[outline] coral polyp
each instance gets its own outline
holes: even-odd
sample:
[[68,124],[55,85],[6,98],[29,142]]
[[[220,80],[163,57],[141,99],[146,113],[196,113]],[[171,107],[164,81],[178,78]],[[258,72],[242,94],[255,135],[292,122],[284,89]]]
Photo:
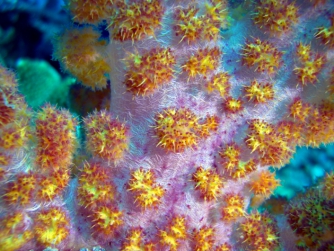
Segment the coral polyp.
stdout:
[[194,181],[195,185],[195,189],[199,190],[201,194],[201,195],[204,199],[209,201],[212,200],[217,200],[218,196],[221,194],[221,189],[223,186],[223,180],[212,168],[208,169],[204,169],[203,167],[198,167],[193,175],[192,180]]
[[244,91],[245,89],[245,97],[249,99],[247,100],[250,101],[256,104],[265,103],[266,103],[271,100],[274,99],[274,92],[273,85],[270,83],[260,83],[254,79],[249,86],[245,86]]
[[155,31],[161,27],[161,23],[164,12],[164,7],[161,2],[162,1],[156,0],[149,1],[145,0],[139,0],[139,1],[128,4],[124,1],[116,1],[115,5],[113,6],[114,10],[110,22],[109,27],[111,28],[112,34],[113,39],[121,41],[131,40],[132,42],[143,39],[148,36],[155,36]]
[[210,227],[204,226],[197,230],[197,229],[194,231],[193,236],[194,246],[194,250],[199,251],[208,251],[212,249],[214,245],[215,234],[215,230],[214,229]]
[[93,235],[101,237],[104,239],[108,238],[113,237],[115,233],[120,227],[123,223],[123,213],[115,207],[111,206],[101,206],[97,208],[96,208],[90,216],[92,223],[92,225]]
[[281,66],[282,64],[282,57],[283,53],[278,50],[274,45],[267,41],[263,41],[257,38],[253,43],[249,42],[246,43],[243,49],[242,57],[242,61],[244,65],[251,67],[256,66],[255,71],[268,73],[270,75],[274,75]]
[[92,210],[101,205],[109,204],[113,202],[115,195],[115,189],[113,183],[109,179],[110,172],[99,164],[97,163],[86,163],[83,168],[81,172],[79,177],[78,192],[78,201],[79,205]]
[[168,225],[165,230],[160,230],[159,235],[160,239],[160,243],[164,246],[168,247],[172,251],[177,251],[180,245],[180,241],[185,240],[187,237],[187,232],[186,221],[184,217],[180,216],[175,216],[172,220]]
[[215,92],[219,92],[219,93],[222,98],[226,98],[227,97],[231,86],[229,80],[230,80],[230,76],[229,74],[225,72],[221,72],[212,76],[210,80],[206,83],[205,87],[208,93]]
[[332,16],[330,18],[330,26],[328,27],[320,27],[319,26],[318,31],[315,35],[316,38],[320,39],[322,43],[330,47],[334,47],[334,16],[332,13]]
[[76,145],[75,129],[77,121],[73,118],[69,112],[65,110],[58,110],[55,106],[47,105],[37,114],[36,127],[36,136],[38,140],[36,162],[41,168],[46,169],[53,170],[66,169],[72,163],[72,154],[74,153]]
[[156,206],[160,203],[163,196],[165,192],[162,186],[158,184],[156,184],[154,175],[150,169],[146,171],[140,168],[133,172],[132,171],[132,176],[128,184],[129,190],[135,194],[135,202],[139,204],[141,208],[145,209]]
[[170,48],[155,48],[142,55],[138,53],[130,54],[125,60],[128,71],[126,75],[124,83],[129,91],[136,95],[146,95],[151,94],[162,85],[166,84],[172,80],[173,76],[175,63],[176,63],[174,55]]
[[[188,148],[195,148],[199,142],[201,138],[202,130],[211,132],[217,129],[216,123],[217,124],[216,120],[210,121],[212,117],[207,117],[204,123],[199,122],[200,118],[195,115],[190,109],[183,108],[177,109],[173,108],[169,108],[160,113],[155,116],[156,125],[155,126],[155,136],[159,139],[158,146],[164,147],[168,151],[181,152]],[[209,136],[205,134],[202,138]]]
[[290,1],[285,0],[281,1],[271,0],[261,0],[257,6],[255,15],[253,19],[254,23],[262,29],[268,31],[274,35],[276,34],[281,35],[286,32],[291,31],[292,27],[298,22],[298,7],[293,3],[287,3]]
[[246,215],[246,213],[244,209],[245,206],[243,205],[245,204],[244,199],[243,197],[237,194],[227,194],[224,196],[224,200],[225,204],[222,209],[222,212],[223,220],[230,221],[236,220]]
[[57,245],[64,241],[68,236],[70,229],[70,222],[66,212],[62,209],[56,207],[52,207],[37,214],[35,218],[35,224],[34,228],[36,236],[37,241],[42,244],[49,246],[50,245]]
[[199,49],[196,53],[196,54],[190,57],[181,67],[182,67],[184,72],[186,72],[188,76],[188,80],[195,77],[199,75],[204,76],[208,76],[208,74],[212,72],[218,68],[218,66],[220,59],[222,53],[218,47],[208,48],[210,47],[206,47],[203,49]]
[[240,241],[244,244],[248,244],[245,246],[245,250],[271,250],[276,251],[280,250],[279,241],[280,236],[278,230],[277,222],[270,215],[266,214],[262,214],[255,212],[246,217],[246,218],[240,225],[240,230],[242,234],[242,238]]
[[112,117],[112,114],[104,110],[99,112],[95,111],[94,113],[89,115],[84,119],[84,123],[87,134],[87,141],[86,145],[88,150],[93,153],[94,156],[97,156],[108,161],[118,161],[122,159],[125,153],[128,148],[129,140],[130,135],[129,130],[126,124]]
[[272,193],[280,184],[279,179],[278,181],[275,177],[275,173],[271,173],[268,171],[262,171],[256,179],[250,182],[250,187],[252,192],[253,191],[255,195],[261,195],[265,197],[269,197]]

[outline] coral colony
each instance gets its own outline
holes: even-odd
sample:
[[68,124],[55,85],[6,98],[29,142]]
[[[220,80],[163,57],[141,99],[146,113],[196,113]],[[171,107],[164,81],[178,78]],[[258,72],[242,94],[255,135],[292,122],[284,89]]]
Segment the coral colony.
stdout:
[[290,161],[297,146],[317,147],[334,141],[334,5],[332,1],[305,1],[272,0],[246,1],[237,8],[230,7],[226,1],[210,0],[196,1],[147,0],[68,0],[66,8],[74,23],[55,38],[54,58],[60,62],[63,70],[73,75],[83,85],[94,90],[103,90],[110,84],[110,99],[103,109],[80,118],[63,109],[47,104],[36,111],[31,110],[18,92],[14,72],[4,68],[0,69],[1,96],[0,101],[1,150],[0,154],[1,206],[0,250],[95,250],[99,249],[132,251],[169,250],[223,251],[236,250],[268,251],[285,250],[334,250],[334,174],[328,173],[318,186],[294,198],[280,211],[277,202],[272,202],[270,212],[260,207],[284,181],[276,178],[275,171]]

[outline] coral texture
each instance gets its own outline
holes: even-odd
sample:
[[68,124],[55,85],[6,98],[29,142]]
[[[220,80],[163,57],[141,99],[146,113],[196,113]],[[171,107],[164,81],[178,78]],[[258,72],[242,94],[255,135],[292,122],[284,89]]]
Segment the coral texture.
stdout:
[[269,198],[284,181],[277,180],[275,171],[291,160],[297,146],[317,146],[334,142],[333,58],[333,15],[326,11],[334,7],[332,1],[278,1],[272,0],[246,1],[234,10],[227,1],[209,0],[201,1],[153,0],[68,0],[66,7],[74,22],[55,38],[54,58],[60,61],[62,67],[87,88],[110,91],[109,105],[82,118],[74,118],[69,111],[47,104],[35,113],[29,110],[22,97],[18,94],[14,74],[0,67],[0,152],[1,210],[5,213],[1,215],[0,246],[5,250],[42,250],[49,247],[64,250],[78,250],[99,245],[108,250],[222,250],[293,251],[299,248],[330,247],[333,236],[333,218],[326,220],[325,232],[318,228],[318,222],[303,223],[301,217],[314,217],[317,221],[330,214],[322,212],[333,208],[333,174],[328,174],[320,187],[324,194],[309,193],[303,203],[293,201],[279,216],[261,211],[260,205]]

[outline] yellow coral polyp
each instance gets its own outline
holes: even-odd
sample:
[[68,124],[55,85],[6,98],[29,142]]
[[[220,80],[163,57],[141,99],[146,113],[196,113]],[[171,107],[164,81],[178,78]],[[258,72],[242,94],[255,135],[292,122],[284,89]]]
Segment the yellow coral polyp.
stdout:
[[299,66],[294,68],[294,72],[297,76],[300,83],[301,82],[303,86],[307,85],[309,83],[314,84],[319,81],[318,80],[317,76],[318,76],[324,65],[326,60],[324,56],[316,55],[314,59],[311,59],[305,62],[302,62],[302,65]]
[[221,157],[225,160],[232,161],[238,161],[240,156],[240,150],[238,146],[234,143],[229,143],[231,144],[227,144],[219,153]]
[[244,177],[250,173],[256,170],[256,166],[254,160],[253,161],[252,159],[247,162],[239,161],[238,162],[234,169],[230,171],[230,174],[233,179],[239,179]]
[[215,251],[232,251],[232,249],[231,245],[230,245],[226,243],[223,244],[216,247]]
[[16,234],[11,234],[5,233],[5,231],[4,230],[0,230],[0,249],[2,250],[11,251],[15,251],[19,250],[22,246],[28,242],[33,238],[33,234],[32,232],[28,230],[23,232],[24,233]]
[[278,3],[274,0],[261,0],[258,6],[257,6],[255,15],[253,19],[255,24],[259,26],[262,30],[263,29],[269,30],[270,33],[274,35],[282,35],[283,33],[291,30],[293,25],[298,22],[298,8],[292,3],[289,4],[285,1]]
[[201,29],[203,22],[201,18],[196,16],[199,10],[199,9],[194,6],[191,6],[185,9],[181,9],[177,10],[175,17],[175,27],[174,25],[176,36],[180,36],[181,38],[179,42],[186,40],[188,44],[200,39],[201,35]]
[[261,214],[256,212],[246,216],[244,221],[240,224],[241,236],[241,240],[246,246],[252,250],[280,250],[279,239],[279,234],[278,229],[277,222],[273,219],[267,214]]
[[94,210],[93,214],[91,216],[93,225],[92,226],[94,233],[98,235],[101,234],[105,236],[112,237],[117,229],[122,225],[123,225],[123,213],[116,208],[112,207],[102,206]]
[[195,183],[195,189],[198,189],[201,193],[205,200],[216,200],[217,198],[221,193],[221,189],[223,186],[223,179],[212,169],[205,169],[202,167],[198,167],[196,171],[193,175],[192,179]]
[[271,165],[276,167],[280,167],[288,162],[294,152],[293,145],[289,139],[289,137],[282,132],[278,130],[274,130],[273,124],[272,125],[260,120],[253,120],[250,124],[249,129],[249,133],[245,140],[248,147],[254,152],[258,152],[260,156],[260,163],[263,165]]
[[261,72],[265,72],[271,75],[275,74],[280,67],[282,63],[281,56],[282,58],[283,53],[279,51],[274,45],[269,42],[260,40],[261,39],[255,39],[254,43],[249,42],[244,46],[242,56],[242,63],[250,67],[256,66],[255,71]]
[[230,89],[230,85],[231,87],[229,80],[230,80],[230,76],[229,74],[225,72],[221,72],[221,73],[216,74],[211,77],[210,81],[207,82],[205,87],[208,92],[209,93],[217,91],[220,95],[222,98],[226,98]]
[[154,176],[150,169],[146,171],[140,168],[133,172],[132,173],[131,178],[128,184],[129,188],[128,190],[133,192],[135,195],[135,200],[143,209],[149,208],[155,206],[159,204],[165,192],[161,185],[156,184]]
[[62,209],[53,207],[49,209],[42,212],[38,213],[35,219],[35,226],[34,228],[37,241],[42,244],[46,246],[57,245],[64,241],[68,237],[70,224],[66,214]]
[[302,122],[305,122],[311,112],[311,106],[300,99],[296,99],[289,107],[290,115],[296,120],[298,120]]
[[40,183],[41,188],[40,189],[38,192],[38,197],[42,200],[51,201],[55,198],[58,193],[58,186],[49,179],[48,178],[44,178]]
[[199,230],[195,230],[193,236],[193,240],[195,245],[195,249],[193,250],[200,251],[207,251],[212,250],[214,243],[215,234],[215,230],[211,227],[209,227],[203,226],[205,227],[201,227]]
[[311,45],[309,44],[310,45],[305,45],[300,42],[297,46],[297,57],[298,57],[300,61],[305,61],[303,62],[310,60],[311,56]]
[[224,101],[223,106],[224,110],[229,113],[236,113],[242,111],[243,107],[243,103],[241,99],[240,98],[236,99],[231,97],[229,97]]
[[167,246],[172,251],[177,251],[178,249],[180,240],[184,240],[186,238],[187,234],[185,222],[185,218],[181,216],[175,216],[168,227],[164,230],[160,230],[159,236],[160,238],[160,242],[163,246]]
[[128,148],[129,140],[129,131],[128,127],[117,119],[112,118],[111,114],[105,110],[98,112],[96,111],[84,119],[84,123],[86,131],[87,137],[86,145],[89,151],[94,155],[106,160],[115,162],[120,161],[123,157],[125,153]]
[[112,36],[114,40],[124,41],[131,40],[132,42],[140,40],[148,36],[155,36],[155,31],[161,27],[161,23],[164,12],[164,8],[160,0],[140,0],[130,4],[125,3],[125,2],[117,4],[118,8],[116,8],[111,18],[110,25]]
[[132,229],[127,236],[125,243],[123,243],[121,250],[122,251],[153,251],[154,249],[154,244],[150,243],[144,243],[143,238],[143,231],[139,229]]
[[114,200],[115,194],[115,190],[113,185],[110,180],[110,177],[107,172],[105,168],[96,163],[88,164],[90,163],[85,163],[84,167],[79,177],[78,192],[78,201],[79,205],[92,210],[102,203],[103,204],[110,204]]
[[237,219],[246,215],[246,213],[244,209],[244,199],[240,195],[234,194],[228,194],[224,196],[224,200],[225,204],[222,209],[223,216],[223,220],[230,221],[232,221],[237,220]]
[[36,176],[32,173],[28,173],[18,177],[16,181],[9,183],[4,195],[4,200],[11,205],[16,205],[25,206],[32,202],[33,197],[33,193],[36,188],[37,182]]
[[27,222],[27,214],[20,212],[15,213],[6,215],[5,217],[0,220],[1,229],[0,230],[0,250],[13,251],[19,250],[21,248],[33,238],[33,233],[28,229],[26,224]]
[[130,54],[125,60],[128,71],[125,75],[125,79],[124,83],[129,91],[137,95],[148,95],[154,93],[155,90],[168,83],[173,79],[174,69],[175,63],[176,63],[174,55],[170,48],[154,48],[142,55],[137,54]]
[[208,118],[207,121],[202,124],[198,123],[200,118],[188,109],[184,108],[177,109],[175,108],[168,108],[163,111],[155,116],[156,125],[155,126],[155,135],[159,140],[157,146],[163,146],[167,151],[180,152],[184,151],[187,148],[194,148],[198,143],[201,137],[206,138],[209,132],[215,131],[217,128],[217,120]]
[[334,47],[334,16],[332,13],[331,20],[331,25],[328,27],[322,27],[318,28],[318,32],[315,35],[315,37],[321,40],[323,44],[324,44],[330,47]]
[[268,171],[262,171],[256,179],[250,182],[251,191],[253,191],[255,195],[261,195],[265,197],[266,198],[270,197],[270,196],[273,192],[280,184],[279,179],[278,181],[275,177],[275,173],[272,173]]
[[210,47],[206,47],[203,49],[199,49],[196,54],[192,55],[188,60],[186,63],[181,66],[184,72],[185,72],[189,75],[188,80],[195,77],[199,75],[204,76],[208,76],[208,74],[218,68],[218,67],[220,60],[221,52],[219,48],[218,47],[208,48]]
[[26,144],[29,136],[28,130],[27,126],[22,123],[18,121],[14,124],[13,124],[11,128],[6,128],[2,130],[1,138],[0,142],[0,146],[6,149],[12,150],[20,148]]
[[47,105],[37,114],[36,127],[36,136],[38,140],[36,154],[36,161],[39,167],[49,170],[66,170],[72,162],[72,155],[76,148],[76,137],[75,132],[76,120],[71,115],[69,111],[63,109],[59,111],[55,106]]
[[260,83],[256,80],[252,81],[250,86],[245,86],[245,97],[248,98],[248,101],[251,101],[255,103],[255,104],[264,103],[265,103],[274,98],[274,92],[272,84],[268,83]]

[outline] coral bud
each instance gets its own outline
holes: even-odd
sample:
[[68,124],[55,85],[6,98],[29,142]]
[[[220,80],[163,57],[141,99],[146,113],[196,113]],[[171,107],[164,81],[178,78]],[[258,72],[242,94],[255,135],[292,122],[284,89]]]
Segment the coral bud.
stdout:
[[212,249],[214,245],[215,239],[214,241],[215,235],[215,231],[213,228],[204,226],[199,229],[194,231],[193,236],[194,246],[195,244],[194,250],[199,251],[208,251]]
[[140,168],[132,172],[131,178],[128,184],[130,192],[131,190],[135,195],[135,200],[141,207],[145,209],[159,204],[160,200],[163,196],[165,192],[162,186],[156,184],[154,175],[150,169],[146,171]]
[[36,214],[35,221],[35,226],[34,228],[36,236],[37,241],[44,246],[57,245],[61,243],[68,237],[69,233],[70,223],[68,218],[64,210],[60,208],[55,207],[51,207],[51,208],[43,210],[43,211]]
[[257,195],[261,195],[268,198],[276,188],[280,185],[279,180],[275,179],[275,173],[272,173],[268,171],[262,171],[256,179],[250,182],[250,186],[251,190],[252,191]]
[[221,188],[223,187],[223,179],[212,169],[205,169],[202,167],[198,167],[196,171],[193,175],[192,179],[195,183],[195,189],[198,189],[201,193],[205,200],[216,200],[218,196],[219,196],[221,192]]
[[128,149],[129,142],[130,132],[129,128],[123,123],[122,123],[117,119],[112,118],[111,114],[105,110],[103,110],[99,112],[96,111],[84,119],[84,125],[86,130],[87,138],[86,145],[89,151],[94,155],[106,160],[116,162],[122,159],[126,150]]

